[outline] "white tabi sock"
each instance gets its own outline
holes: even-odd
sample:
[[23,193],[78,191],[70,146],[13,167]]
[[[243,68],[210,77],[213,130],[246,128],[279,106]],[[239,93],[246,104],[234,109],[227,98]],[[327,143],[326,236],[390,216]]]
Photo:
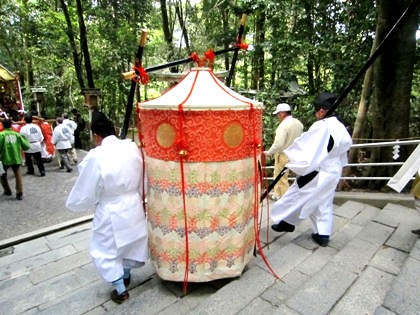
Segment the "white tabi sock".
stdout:
[[112,282],[112,283],[116,290],[119,295],[126,291],[126,286],[125,288],[123,277],[121,277],[121,278],[117,280]]

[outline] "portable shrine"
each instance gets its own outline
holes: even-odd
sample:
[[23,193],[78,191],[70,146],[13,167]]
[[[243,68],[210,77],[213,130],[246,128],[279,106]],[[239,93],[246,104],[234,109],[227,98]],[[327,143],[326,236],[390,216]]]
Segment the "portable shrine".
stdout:
[[146,166],[148,182],[147,210],[150,251],[152,263],[161,279],[173,281],[205,282],[217,279],[239,276],[254,254],[257,213],[259,203],[260,183],[259,161],[261,153],[263,104],[245,97],[232,90],[219,80],[209,68],[193,68],[178,84],[158,98],[138,104],[139,128],[146,156]]

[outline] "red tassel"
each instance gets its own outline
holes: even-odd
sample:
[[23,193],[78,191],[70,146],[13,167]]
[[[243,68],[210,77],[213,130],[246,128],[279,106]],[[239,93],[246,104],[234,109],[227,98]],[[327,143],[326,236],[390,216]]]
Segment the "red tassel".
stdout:
[[148,74],[143,67],[136,65],[133,69],[136,73],[139,76],[132,79],[136,81],[136,82],[140,82],[143,85],[147,85],[150,81],[149,75]]
[[248,50],[249,44],[246,43],[241,41],[242,42],[237,43],[236,46],[237,47],[241,49],[242,50]]

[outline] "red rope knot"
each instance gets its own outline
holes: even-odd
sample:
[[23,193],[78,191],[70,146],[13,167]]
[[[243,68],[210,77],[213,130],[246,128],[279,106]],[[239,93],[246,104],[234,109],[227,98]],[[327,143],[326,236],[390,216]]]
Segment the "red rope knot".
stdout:
[[199,64],[200,60],[200,59],[199,55],[195,52],[193,52],[190,56],[190,57],[192,60],[194,62],[198,64]]
[[213,68],[214,58],[215,60],[215,55],[213,49],[210,49],[204,53],[204,59],[207,60],[208,64],[210,68]]
[[215,57],[214,51],[211,49],[210,49],[203,54],[205,55],[201,57],[195,52],[193,52],[190,56],[191,60],[196,63],[198,67],[203,67],[207,66],[211,68],[213,68],[213,65]]
[[248,50],[249,44],[241,41],[240,42],[235,44],[236,46],[237,47],[242,50]]
[[135,69],[134,70],[138,76],[132,79],[136,81],[136,82],[140,82],[143,85],[147,85],[150,81],[149,75],[143,67],[135,65],[133,69]]

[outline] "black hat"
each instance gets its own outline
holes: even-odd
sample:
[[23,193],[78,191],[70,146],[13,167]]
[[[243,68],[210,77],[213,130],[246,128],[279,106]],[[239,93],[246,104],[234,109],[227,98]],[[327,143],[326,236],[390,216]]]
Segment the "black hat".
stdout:
[[338,94],[330,93],[322,93],[318,95],[313,102],[314,109],[317,111],[318,110],[322,108],[323,109],[327,109],[327,110],[331,109],[333,105],[337,99],[338,98]]
[[103,135],[101,133],[106,132],[110,130],[114,130],[114,127],[112,122],[108,120],[108,119],[104,113],[98,111],[94,111],[93,113],[92,111],[92,116],[91,131],[94,133]]

